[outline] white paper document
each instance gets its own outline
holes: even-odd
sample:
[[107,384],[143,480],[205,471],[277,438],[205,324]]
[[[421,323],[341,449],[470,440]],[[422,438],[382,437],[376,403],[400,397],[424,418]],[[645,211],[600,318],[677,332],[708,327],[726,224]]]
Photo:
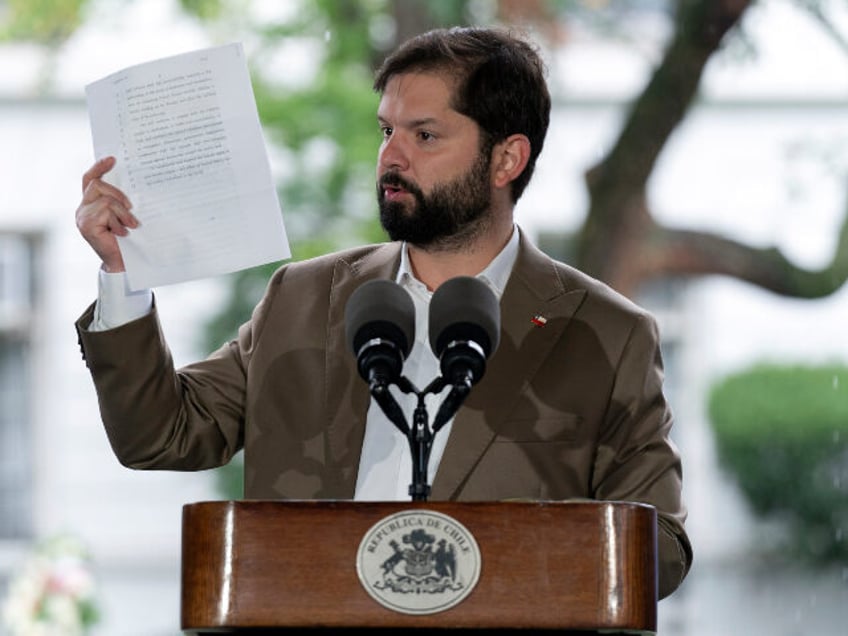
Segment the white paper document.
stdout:
[[95,157],[116,156],[116,166],[103,178],[127,193],[141,226],[118,238],[131,289],[135,290],[223,274],[290,257],[290,251],[241,43],[231,44],[165,58],[125,69],[85,86]]

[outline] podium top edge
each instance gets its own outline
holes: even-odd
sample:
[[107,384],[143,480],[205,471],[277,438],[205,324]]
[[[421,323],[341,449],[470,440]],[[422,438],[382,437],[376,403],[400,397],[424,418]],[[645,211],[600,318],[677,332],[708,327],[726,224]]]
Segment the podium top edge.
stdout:
[[644,509],[648,511],[656,511],[655,506],[641,502],[614,500],[577,499],[559,500],[514,499],[479,501],[429,501],[425,502],[407,501],[358,501],[347,499],[243,499],[239,500],[203,500],[183,504],[183,508],[204,507],[245,508],[269,506],[294,507],[325,507],[329,508],[340,507],[349,508],[366,507],[392,509],[415,508],[428,509],[450,508],[452,509],[490,507],[494,506],[538,508],[589,507],[627,509]]

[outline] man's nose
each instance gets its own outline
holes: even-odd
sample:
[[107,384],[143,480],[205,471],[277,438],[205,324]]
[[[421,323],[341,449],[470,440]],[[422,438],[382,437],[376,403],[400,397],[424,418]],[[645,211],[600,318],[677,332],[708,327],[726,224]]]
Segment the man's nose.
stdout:
[[385,170],[405,171],[409,166],[409,153],[399,134],[395,133],[385,139],[380,149],[379,156],[379,162],[381,167]]

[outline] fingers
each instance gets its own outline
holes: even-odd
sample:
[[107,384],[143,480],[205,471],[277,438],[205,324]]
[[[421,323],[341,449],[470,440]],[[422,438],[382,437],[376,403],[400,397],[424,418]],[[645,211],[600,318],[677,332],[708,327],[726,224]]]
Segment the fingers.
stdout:
[[128,233],[127,228],[134,228],[138,227],[139,223],[137,219],[126,207],[122,202],[110,200],[108,204],[108,208],[111,213],[107,222],[109,229],[114,233],[125,237]]
[[116,159],[110,155],[97,161],[83,176],[83,198],[77,213],[78,224],[83,231],[83,226],[96,227],[98,231],[108,227],[110,232],[122,236],[128,235],[127,228],[136,228],[139,224],[138,219],[130,212],[132,205],[128,197],[118,188],[102,180],[102,177],[114,167]]
[[127,236],[130,230],[139,227],[139,220],[131,213],[131,201],[120,189],[103,181],[102,177],[115,166],[115,157],[107,157],[96,162],[82,177],[83,198],[76,212],[76,226],[83,237],[100,257],[107,271],[123,271],[123,261],[116,238]]
[[107,209],[111,211],[123,225],[135,229],[139,224],[137,219],[131,212],[131,203],[121,190],[98,179],[93,179],[86,187],[80,207],[80,211],[88,215]]
[[89,216],[92,220],[93,225],[108,229],[109,232],[121,236],[126,236],[128,233],[128,228],[133,228],[137,227],[138,223],[134,216],[119,202],[108,199],[103,199],[90,210]]
[[102,180],[102,177],[112,169],[117,161],[112,156],[108,156],[97,161],[83,176],[82,181],[83,197],[82,204],[93,203],[100,196],[108,196],[119,201],[128,211],[132,206],[130,200],[120,189]]
[[106,270],[112,272],[123,271],[123,262],[117,238],[127,236],[129,232],[128,227],[135,227],[138,223],[129,213],[120,201],[102,195],[90,204],[81,204],[77,211],[76,218],[77,227],[80,233],[102,260],[103,265]]
[[115,166],[116,160],[114,156],[107,156],[95,162],[89,170],[83,174],[82,183],[82,187],[83,193],[87,189],[90,182],[95,179],[99,179]]
[[[78,227],[84,235],[99,234],[104,230],[125,237],[130,229],[138,228],[139,220],[131,213],[122,200],[108,195],[98,195],[92,202],[81,204],[77,211],[76,217]],[[89,190],[97,187],[89,186]]]

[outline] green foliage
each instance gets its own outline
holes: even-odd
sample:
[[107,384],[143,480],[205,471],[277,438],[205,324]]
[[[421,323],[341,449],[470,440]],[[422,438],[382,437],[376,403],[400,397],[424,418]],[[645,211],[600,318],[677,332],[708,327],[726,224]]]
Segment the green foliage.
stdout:
[[[320,234],[326,237],[335,234],[337,247],[362,241],[355,228],[351,228],[349,220],[370,218],[373,208],[373,167],[380,139],[375,117],[378,99],[372,88],[372,61],[375,55],[369,26],[387,10],[384,2],[342,2],[323,0],[302,4],[295,16],[284,23],[266,24],[255,28],[265,53],[279,52],[287,41],[311,45],[321,58],[314,75],[307,85],[293,89],[284,72],[267,70],[258,64],[253,75],[254,90],[261,119],[271,141],[286,149],[291,171],[281,185],[280,194],[285,214],[292,222],[291,230],[295,240]],[[291,59],[292,68],[301,62]]]
[[185,12],[202,20],[208,20],[220,18],[225,10],[221,0],[179,0],[179,4]]
[[8,40],[29,41],[50,46],[57,46],[66,40],[79,26],[89,0],[5,0],[0,15],[0,40]]
[[796,556],[816,562],[838,561],[848,558],[848,367],[835,365],[816,367],[768,365],[763,364],[725,378],[712,388],[709,398],[709,414],[716,437],[720,463],[735,479],[754,511],[764,516],[785,520],[790,534],[790,548]]

